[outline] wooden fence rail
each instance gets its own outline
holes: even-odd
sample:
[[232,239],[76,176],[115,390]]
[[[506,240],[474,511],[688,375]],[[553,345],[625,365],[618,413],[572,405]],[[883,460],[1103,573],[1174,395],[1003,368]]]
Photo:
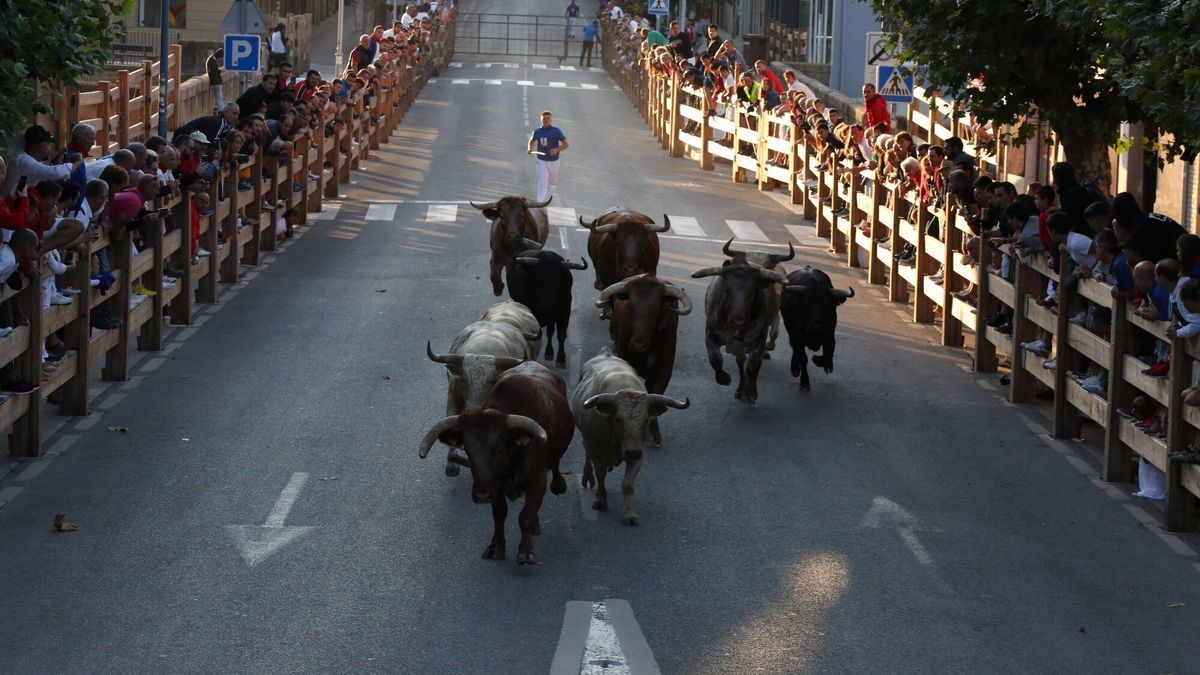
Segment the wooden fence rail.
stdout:
[[[167,228],[148,228],[146,246],[134,255],[126,238],[112,243],[106,235],[89,245],[89,254],[106,250],[116,282],[104,292],[90,287],[87,259],[66,275],[65,284],[84,290],[73,303],[42,310],[42,285],[31,283],[17,293],[6,287],[3,293],[30,321],[0,341],[0,363],[13,363],[19,375],[30,382],[40,381],[43,339],[62,329],[68,353],[47,381],[33,394],[10,396],[0,404],[0,428],[9,430],[9,455],[39,456],[43,398],[58,404],[62,415],[87,415],[89,399],[89,373],[95,363],[104,362],[100,377],[107,381],[128,380],[128,350],[158,351],[163,348],[163,321],[169,319],[172,325],[191,325],[194,303],[216,303],[219,283],[236,283],[242,265],[258,265],[263,252],[276,249],[275,222],[260,208],[265,198],[287,192],[286,208],[295,208],[306,221],[309,213],[321,211],[324,198],[337,198],[339,184],[348,182],[351,170],[389,139],[427,80],[449,59],[454,47],[452,24],[436,33],[431,53],[414,69],[399,68],[400,82],[376,97],[368,111],[361,102],[340,112],[345,128],[329,136],[321,124],[297,143],[290,162],[264,172],[267,160],[260,151],[233,170],[223,169],[213,181],[210,196],[214,214],[201,220],[199,245],[212,253],[195,264],[190,233],[190,194],[185,190],[180,198],[154,200],[156,208],[170,208],[172,215]],[[85,120],[109,120],[98,126],[98,142],[108,151],[155,133],[157,67],[145,66],[132,78],[122,77],[115,88],[106,82],[96,91],[71,96],[71,111],[82,111]],[[166,265],[184,272],[178,283],[130,309],[131,286],[139,277],[150,288],[159,288]],[[91,329],[90,310],[104,304],[124,323],[115,329]],[[239,171],[250,170],[252,190],[238,191]],[[320,177],[303,181],[303,191],[292,190],[292,176],[308,174]],[[238,228],[238,209],[257,223]],[[228,237],[224,245],[219,245],[219,232]],[[333,163],[333,171],[323,171],[327,161]],[[153,111],[144,100],[155,99]],[[172,49],[172,67],[179,51]],[[41,275],[53,274],[43,267]],[[228,199],[218,200],[221,191]]]
[[[1056,438],[1077,438],[1085,421],[1103,430],[1102,478],[1125,483],[1133,479],[1135,453],[1166,474],[1166,528],[1172,531],[1196,530],[1200,513],[1200,467],[1168,459],[1168,453],[1184,450],[1200,433],[1200,408],[1183,405],[1181,394],[1192,382],[1192,370],[1200,355],[1200,338],[1170,340],[1170,374],[1164,379],[1143,375],[1145,365],[1128,352],[1134,336],[1141,332],[1162,341],[1169,322],[1148,321],[1135,315],[1126,300],[1113,299],[1111,286],[1087,278],[1068,291],[1062,274],[1052,271],[1044,257],[1031,257],[1026,264],[1009,255],[1010,276],[993,270],[986,245],[979,262],[963,262],[963,243],[972,233],[965,220],[950,203],[937,209],[921,203],[917,195],[868,170],[857,171],[833,161],[822,165],[817,151],[788,117],[775,117],[763,110],[728,104],[725,116],[711,114],[703,92],[647,66],[631,66],[626,46],[616,43],[609,29],[601,46],[606,68],[647,121],[652,133],[673,156],[691,155],[703,170],[725,170],[734,182],[754,182],[759,190],[787,189],[791,204],[800,206],[805,219],[813,222],[816,235],[829,241],[829,251],[850,267],[863,268],[869,283],[887,287],[889,301],[910,304],[914,322],[940,325],[940,344],[960,348],[969,343],[975,372],[995,372],[1001,351],[1012,361],[1008,399],[1016,404],[1034,401],[1039,383],[1054,393],[1052,436]],[[1140,392],[1167,410],[1167,439],[1147,435],[1117,414]],[[949,104],[939,100],[913,116],[930,137],[942,139],[953,133]],[[1090,393],[1066,375],[1085,359],[1109,371],[1106,396]],[[1111,330],[1104,336],[1067,320],[1088,304],[1112,313]],[[1058,367],[1049,370],[1019,344],[1036,340],[1039,333],[1049,334]],[[1048,279],[1059,281],[1059,310],[1057,314],[1038,304]],[[1012,312],[1012,334],[1005,334],[985,323],[1002,305]],[[908,245],[916,251],[912,266],[900,265],[892,255]],[[979,307],[954,295],[974,283]],[[1002,159],[983,164],[984,169],[1005,179]],[[936,235],[925,230],[935,216],[941,224]]]

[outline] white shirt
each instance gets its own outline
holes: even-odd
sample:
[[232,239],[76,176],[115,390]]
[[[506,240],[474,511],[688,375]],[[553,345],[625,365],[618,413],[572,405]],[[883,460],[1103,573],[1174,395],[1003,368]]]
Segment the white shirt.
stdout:
[[402,26],[405,30],[409,29],[412,23],[416,18],[404,12],[400,19]]
[[10,247],[6,243],[0,247],[0,283],[4,282],[17,270],[17,264],[15,255]]
[[8,168],[8,174],[3,186],[3,195],[12,194],[21,176],[27,177],[27,186],[32,187],[42,180],[51,180],[60,181],[68,179],[71,174],[72,165],[66,163],[54,165],[45,164],[36,160],[23,151],[16,155]]
[[100,175],[106,167],[113,164],[113,160],[111,155],[100,158],[94,161],[87,162],[85,166],[86,175],[88,180],[98,179]]
[[1089,250],[1093,244],[1093,240],[1085,235],[1074,232],[1068,234],[1065,244],[1068,252],[1077,265],[1090,269],[1095,266],[1098,257],[1094,253],[1090,253]]
[[809,87],[804,84],[797,78],[788,86],[788,91],[800,91],[806,98],[816,98],[815,94]]
[[270,52],[277,54],[282,54],[286,53],[286,46],[284,45],[282,32],[278,31],[275,31],[270,34]]
[[391,38],[395,38],[395,30],[392,28],[388,28],[390,29],[385,30],[383,34],[384,39]]
[[623,10],[618,6],[614,5],[610,12],[610,19],[615,21],[622,17],[624,14]]

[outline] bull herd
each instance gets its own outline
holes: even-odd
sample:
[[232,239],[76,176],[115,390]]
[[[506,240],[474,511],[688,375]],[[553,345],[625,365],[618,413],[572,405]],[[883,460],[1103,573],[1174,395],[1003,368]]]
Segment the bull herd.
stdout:
[[[589,269],[587,260],[577,263],[543,248],[550,230],[544,203],[511,196],[476,207],[490,223],[490,279],[495,296],[503,293],[506,279],[511,300],[493,305],[455,336],[447,353],[439,354],[427,343],[427,357],[446,368],[448,377],[447,416],[432,426],[421,442],[419,455],[424,459],[437,441],[449,447],[445,473],[455,477],[464,465],[471,470],[473,502],[492,504],[495,532],[482,557],[503,560],[508,501],[525,497],[519,518],[518,565],[536,562],[532,536],[540,533],[538,513],[548,485],[554,495],[567,491],[559,465],[578,426],[586,453],[581,485],[595,489],[594,510],[607,511],[606,475],[624,462],[622,523],[637,525],[632,495],[646,445],[659,448],[661,440],[657,419],[669,409],[685,410],[691,404],[665,395],[674,367],[678,320],[694,308],[685,290],[655,276],[660,253],[659,234],[671,229],[668,216],[660,226],[641,212],[613,209],[590,221],[580,216],[580,224],[589,231],[588,246],[602,319],[608,319],[612,344],[582,364],[575,390],[569,394],[563,376],[537,362],[543,327],[547,343],[543,357],[560,369],[566,367],[565,342],[571,311],[572,272]],[[785,276],[780,264],[794,258],[794,248],[786,255],[732,250],[732,239],[722,249],[728,258],[721,266],[699,269],[692,278],[713,278],[705,294],[705,344],[717,384],[729,385],[732,379],[723,366],[722,347],[736,358],[739,374],[736,399],[752,405],[757,397],[757,378],[761,363],[773,348],[781,315],[792,347],[791,372],[809,390],[806,349],[819,350],[812,363],[832,373],[837,306],[855,293],[834,289],[827,274],[807,266]]]

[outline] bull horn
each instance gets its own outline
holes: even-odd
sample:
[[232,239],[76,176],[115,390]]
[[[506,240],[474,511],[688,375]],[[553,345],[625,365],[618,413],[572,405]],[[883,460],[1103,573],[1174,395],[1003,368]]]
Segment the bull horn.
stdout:
[[563,260],[562,266],[567,269],[578,270],[588,270],[588,264],[586,259],[581,257],[581,263],[575,263],[571,261],[567,260]]
[[525,362],[521,359],[510,357],[494,357],[494,361],[495,369],[497,373],[513,368]]
[[488,209],[495,208],[498,202],[491,202],[479,205],[470,200],[469,204],[473,207],[479,210],[484,210]]
[[801,284],[788,284],[783,287],[783,291],[803,294],[808,291],[808,286]]
[[535,421],[531,418],[519,415],[507,415],[507,427],[512,430],[522,431],[536,438],[542,443],[546,443],[548,439],[546,431]]
[[777,254],[769,254],[770,260],[776,265],[780,263],[789,261],[795,258],[795,254],[794,247],[790,241],[789,244],[789,252],[786,256]]
[[644,272],[643,274],[636,275],[615,283],[605,288],[601,293],[599,297],[599,302],[605,302],[614,296],[625,292],[629,281],[646,276]]
[[615,394],[607,393],[594,395],[585,400],[583,405],[584,409],[591,409],[601,404],[610,403],[616,400]]
[[580,225],[586,229],[593,230],[598,224],[598,218],[593,219],[590,223],[586,222],[583,216],[579,215],[579,221]]
[[651,403],[655,403],[667,406],[668,407],[682,410],[690,407],[690,399],[685,399],[683,402],[664,395],[655,394],[651,394],[648,398]]
[[459,417],[455,415],[453,416],[445,417],[434,425],[425,436],[421,442],[419,449],[419,456],[423,459],[427,456],[430,450],[441,434],[448,430],[456,428],[459,422]]
[[738,257],[745,257],[747,253],[734,249],[730,248],[735,238],[731,237],[726,243],[723,248],[722,251],[726,256],[731,258]]
[[673,286],[668,285],[664,287],[664,292],[667,296],[677,300],[677,307],[672,309],[680,316],[685,316],[691,313],[693,308],[692,302],[683,289]]
[[786,277],[780,273],[775,271],[762,268],[758,268],[758,274],[760,279],[764,279],[781,284],[786,284]]
[[691,278],[701,278],[715,276],[720,276],[725,268],[723,267],[707,267],[692,273]]
[[547,206],[552,202],[553,196],[551,196],[542,202],[531,201],[527,199],[525,201],[527,208],[543,208]]
[[521,245],[522,251],[539,250],[543,249],[543,244],[540,242],[526,238],[521,238]]
[[831,294],[836,297],[847,299],[853,298],[855,294],[853,287],[848,287],[847,291],[843,291],[839,289],[835,289],[831,290]]
[[461,367],[463,360],[462,355],[451,354],[439,355],[435,354],[431,348],[431,343],[427,340],[427,354],[429,359],[434,362],[448,365]]
[[660,228],[653,223],[648,223],[643,226],[647,232],[660,233],[664,233],[670,231],[670,225],[669,216],[664,213],[664,223]]

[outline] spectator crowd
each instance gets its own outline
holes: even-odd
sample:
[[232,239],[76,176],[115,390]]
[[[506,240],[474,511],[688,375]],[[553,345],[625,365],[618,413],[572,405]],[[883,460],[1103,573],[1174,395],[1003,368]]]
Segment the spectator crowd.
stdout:
[[[58,139],[40,124],[29,127],[0,161],[0,281],[16,291],[30,284],[41,284],[42,309],[86,301],[91,287],[104,294],[115,282],[112,246],[128,246],[133,258],[156,236],[180,228],[191,238],[192,265],[213,253],[199,245],[204,222],[215,216],[217,202],[231,200],[223,176],[236,174],[238,192],[252,191],[252,160],[261,159],[262,177],[275,179],[280,191],[267,194],[258,209],[234,208],[237,228],[258,224],[252,217],[268,218],[278,239],[290,237],[300,213],[284,207],[290,194],[321,178],[307,169],[291,175],[290,159],[302,139],[329,134],[348,145],[355,140],[341,134],[350,115],[361,114],[366,124],[378,124],[372,105],[384,91],[411,81],[405,74],[425,59],[438,26],[454,17],[454,4],[443,2],[439,12],[427,5],[410,6],[388,31],[379,26],[362,36],[343,73],[332,79],[313,69],[299,75],[275,47],[287,44],[280,26],[271,32],[272,56],[270,68],[234,102],[225,102],[221,85],[221,49],[207,60],[205,71],[216,104],[212,114],[185,122],[166,137],[155,135],[109,152],[97,145],[97,128],[83,122],[72,125],[67,138]],[[178,283],[185,274],[167,264],[160,285],[141,279],[131,279],[131,308]],[[47,380],[67,353],[61,329],[42,343],[41,382]],[[33,393],[42,383],[21,377],[12,362],[0,369],[0,395]],[[0,340],[29,322],[12,297],[0,303]],[[122,325],[121,313],[110,298],[90,311],[91,328],[104,331]],[[187,222],[177,222],[172,208],[187,193]],[[92,244],[105,237],[112,245],[92,251]],[[218,246],[234,233],[220,230]]]

